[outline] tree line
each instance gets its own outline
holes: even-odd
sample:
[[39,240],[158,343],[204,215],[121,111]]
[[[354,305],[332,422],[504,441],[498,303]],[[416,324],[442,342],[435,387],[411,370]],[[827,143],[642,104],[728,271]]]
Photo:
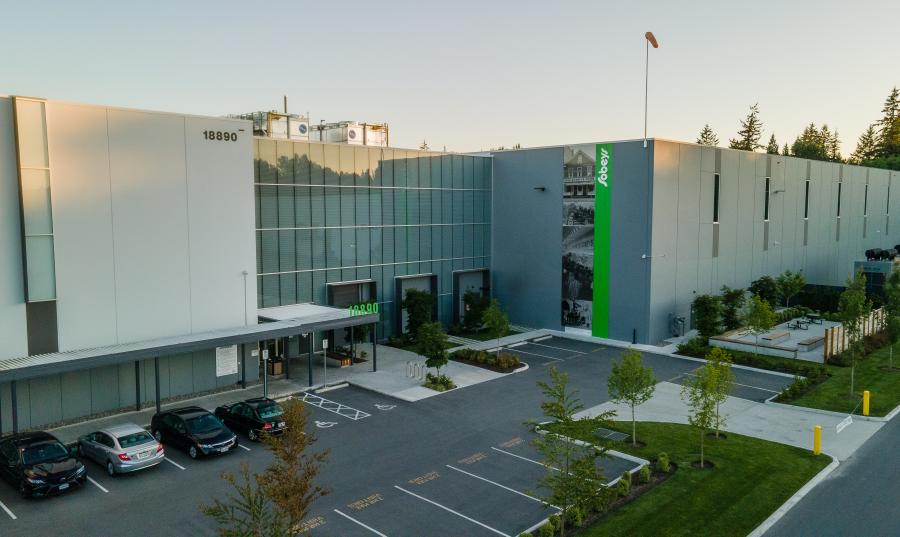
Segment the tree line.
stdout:
[[[842,156],[840,148],[841,144],[839,133],[824,123],[819,127],[813,122],[806,126],[801,134],[794,139],[793,143],[780,145],[773,132],[766,145],[762,144],[764,124],[761,119],[758,104],[751,105],[746,117],[740,121],[740,127],[735,138],[729,139],[729,148],[750,151],[764,150],[769,154],[777,154],[824,161],[847,163],[879,168],[900,170],[900,90],[896,86],[889,92],[882,109],[882,117],[874,122],[860,135],[855,151],[846,159]],[[701,131],[697,141],[699,145],[718,146],[719,138],[707,123]]]

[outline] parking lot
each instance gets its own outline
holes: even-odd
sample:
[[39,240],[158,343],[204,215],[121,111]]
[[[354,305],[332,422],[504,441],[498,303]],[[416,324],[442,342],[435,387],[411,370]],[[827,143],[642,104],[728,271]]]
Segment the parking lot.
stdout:
[[[306,525],[314,536],[445,536],[518,535],[556,511],[543,505],[538,480],[548,472],[531,442],[535,436],[525,422],[541,419],[540,406],[542,395],[534,383],[548,379],[549,365],[569,373],[571,386],[577,389],[586,408],[607,401],[606,382],[612,361],[622,350],[558,337],[542,338],[509,348],[530,365],[529,370],[413,403],[404,402],[352,387],[305,397],[309,413],[308,430],[317,434],[316,449],[331,452],[318,480],[332,491],[316,502]],[[166,460],[156,468],[111,479],[99,465],[86,461],[90,481],[81,489],[43,500],[23,500],[11,486],[0,482],[0,535],[210,535],[215,527],[199,510],[201,505],[224,496],[228,489],[219,476],[224,472],[238,472],[242,462],[261,472],[271,459],[263,445],[251,443],[242,435],[240,448],[227,455],[193,461],[184,452],[166,448]],[[789,378],[736,369],[736,396],[760,401],[790,382]],[[665,356],[646,354],[644,360],[659,380],[681,381],[701,364]],[[613,457],[599,460],[605,476],[610,480],[638,466],[630,460]]]

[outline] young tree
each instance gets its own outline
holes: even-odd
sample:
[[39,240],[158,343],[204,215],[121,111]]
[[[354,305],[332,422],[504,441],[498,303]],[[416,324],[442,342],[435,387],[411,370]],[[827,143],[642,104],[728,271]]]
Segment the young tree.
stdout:
[[219,525],[218,534],[223,537],[280,537],[297,534],[299,528],[316,499],[327,494],[328,490],[314,483],[322,465],[328,458],[328,451],[309,453],[309,449],[315,441],[315,436],[306,432],[307,415],[303,403],[298,400],[290,400],[282,404],[286,426],[285,432],[278,438],[265,434],[260,437],[273,456],[273,461],[262,474],[251,474],[248,466],[242,466],[240,483],[231,473],[224,474],[223,478],[234,490],[223,500],[215,499],[212,504],[201,507],[202,512],[216,521]]
[[435,302],[434,296],[429,292],[416,289],[407,289],[400,307],[405,309],[407,314],[407,333],[414,342],[417,339],[420,327],[425,324],[432,322]]
[[710,127],[709,124],[706,124],[701,131],[696,143],[702,145],[716,147],[714,146],[718,146],[719,141],[718,138],[714,132]]
[[[596,464],[596,460],[605,454],[605,449],[594,446],[583,448],[564,437],[553,433],[549,433],[534,440],[533,444],[543,457],[542,463],[547,469],[547,473],[539,484],[549,492],[541,499],[546,505],[559,507],[562,511],[560,518],[560,536],[564,537],[569,512],[572,507],[595,504],[603,498],[601,486],[605,479],[601,469]],[[574,415],[584,408],[577,394],[577,390],[568,389],[568,375],[551,366],[550,371],[551,383],[537,382],[545,397],[541,404],[541,408],[545,416],[561,424],[567,430],[575,422]],[[609,411],[593,419],[597,426],[608,422],[614,413]]]
[[626,403],[631,407],[632,427],[632,444],[636,447],[636,430],[635,407],[649,400],[653,394],[656,382],[651,368],[642,366],[641,353],[633,349],[628,349],[623,352],[621,363],[612,362],[612,371],[608,379],[608,392],[613,402],[620,403]]
[[840,297],[838,307],[838,314],[849,340],[848,349],[844,352],[849,352],[851,369],[850,395],[854,396],[855,368],[856,362],[863,352],[863,320],[869,313],[871,309],[871,303],[867,298],[865,293],[866,279],[861,270],[847,280],[847,287]]
[[732,289],[723,285],[721,289],[722,315],[722,322],[726,330],[734,330],[740,327],[742,323],[741,313],[745,304],[746,294],[743,289]]
[[790,307],[790,299],[801,291],[806,284],[804,276],[799,272],[794,272],[787,270],[777,277],[777,284],[779,295],[785,300],[785,306]]
[[890,275],[887,280],[885,287],[885,328],[890,339],[889,362],[889,366],[890,372],[894,370],[892,357],[894,345],[900,340],[900,272],[894,270]]
[[769,154],[778,155],[780,147],[776,140],[774,134],[772,134],[768,143],[766,147],[766,153]]
[[868,127],[859,137],[856,149],[850,156],[849,162],[855,164],[863,164],[877,157],[878,145],[878,135],[873,124]]
[[426,367],[435,368],[440,376],[440,368],[446,365],[449,359],[446,349],[447,337],[442,328],[439,322],[425,323],[420,327],[416,348],[417,353],[426,358]]
[[705,460],[704,455],[704,442],[706,433],[714,423],[715,417],[717,377],[720,371],[708,363],[696,371],[696,375],[691,377],[682,387],[681,396],[686,402],[689,408],[688,423],[700,432],[700,468],[704,467]]
[[763,125],[759,117],[758,103],[750,106],[750,111],[745,119],[741,121],[741,128],[736,139],[731,139],[729,144],[730,148],[748,151],[752,151],[764,147],[758,142],[761,138]]
[[713,422],[715,429],[716,438],[719,438],[720,429],[726,424],[726,417],[720,413],[720,405],[725,402],[733,390],[735,379],[731,366],[732,361],[732,357],[726,350],[719,347],[713,347],[706,356],[709,365],[716,369],[715,382],[713,393],[715,401],[715,414]]
[[765,275],[751,282],[749,289],[750,293],[760,298],[768,303],[769,305],[774,307],[777,304],[779,296],[779,290],[777,281],[770,276]]
[[500,340],[509,330],[509,321],[507,316],[501,308],[499,303],[496,299],[492,299],[490,304],[483,314],[483,322],[487,328],[488,332],[497,339],[498,354],[499,356]]
[[745,316],[745,323],[755,337],[754,356],[758,351],[758,342],[759,336],[769,330],[775,323],[774,313],[769,303],[761,298],[757,295],[752,295]]
[[698,332],[701,337],[708,338],[716,335],[720,333],[720,319],[722,311],[722,305],[719,297],[705,294],[696,296],[693,303],[693,312]]

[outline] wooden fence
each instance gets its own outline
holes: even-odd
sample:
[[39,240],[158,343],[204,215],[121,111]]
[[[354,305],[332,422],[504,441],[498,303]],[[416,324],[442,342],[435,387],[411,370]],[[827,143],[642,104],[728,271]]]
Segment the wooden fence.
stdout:
[[[848,335],[843,325],[839,325],[825,330],[824,339],[824,362],[827,363],[830,358],[846,350],[850,343]],[[882,307],[871,312],[867,317],[862,320],[862,332],[863,336],[874,334],[882,331],[884,327],[885,317],[886,313]]]

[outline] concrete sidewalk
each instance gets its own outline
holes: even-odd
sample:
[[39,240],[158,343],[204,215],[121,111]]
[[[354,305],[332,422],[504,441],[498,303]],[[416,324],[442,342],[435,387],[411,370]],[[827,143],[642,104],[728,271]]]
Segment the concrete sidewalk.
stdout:
[[[820,414],[802,410],[760,403],[734,397],[730,397],[720,408],[728,420],[723,430],[807,449],[812,449],[813,429],[815,425],[822,425],[822,450],[840,461],[846,460],[867,440],[883,426],[883,422],[855,421],[837,434],[836,427],[843,417]],[[680,397],[681,385],[660,381],[651,400],[635,408],[637,421],[681,423],[687,424],[688,407]],[[630,407],[607,402],[579,413],[577,417],[595,416],[607,410],[616,410],[619,419],[629,419]]]

